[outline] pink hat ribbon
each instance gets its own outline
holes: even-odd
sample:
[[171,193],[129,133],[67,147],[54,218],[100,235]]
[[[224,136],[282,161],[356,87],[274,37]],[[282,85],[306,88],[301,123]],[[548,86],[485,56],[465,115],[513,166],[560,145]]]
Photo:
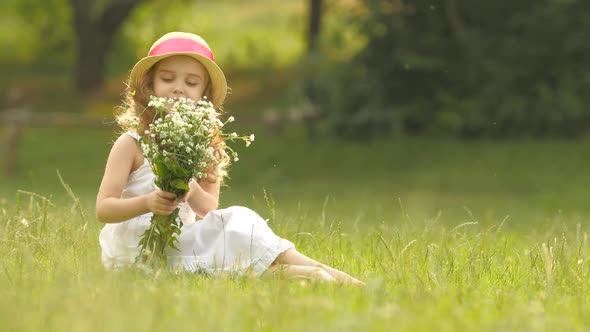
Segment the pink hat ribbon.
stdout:
[[203,45],[193,40],[188,39],[184,38],[172,38],[162,42],[155,47],[149,52],[148,56],[155,56],[170,53],[195,53],[204,56],[210,60],[214,61],[214,57],[212,51]]

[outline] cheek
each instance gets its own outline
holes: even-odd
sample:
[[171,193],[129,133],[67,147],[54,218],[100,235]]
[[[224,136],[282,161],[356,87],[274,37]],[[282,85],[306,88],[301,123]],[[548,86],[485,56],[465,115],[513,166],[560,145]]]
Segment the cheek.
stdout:
[[204,92],[204,88],[201,86],[198,87],[190,89],[189,96],[191,99],[196,100],[200,99],[203,96]]
[[153,85],[153,87],[154,93],[158,94],[159,92],[163,90],[163,86],[161,82],[157,81],[155,81]]

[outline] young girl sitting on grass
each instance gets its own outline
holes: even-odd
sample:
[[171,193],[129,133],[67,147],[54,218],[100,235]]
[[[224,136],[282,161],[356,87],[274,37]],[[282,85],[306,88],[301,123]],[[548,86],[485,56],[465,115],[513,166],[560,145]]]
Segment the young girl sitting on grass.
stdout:
[[[223,104],[227,91],[226,79],[220,67],[215,63],[213,53],[205,41],[194,33],[172,32],[164,35],[153,44],[147,56],[137,61],[130,74],[124,102],[126,107],[117,119],[125,133],[118,138],[111,149],[97,197],[96,212],[98,220],[106,224],[99,235],[103,263],[108,269],[134,264],[139,253],[139,238],[149,226],[152,215],[170,215],[178,206],[182,225],[177,245],[179,250],[168,249],[168,264],[176,270],[238,273],[252,273],[257,276],[278,271],[289,277],[299,277],[364,285],[363,282],[345,273],[306,257],[295,249],[293,243],[276,235],[259,215],[248,208],[236,206],[218,210],[218,202],[220,189],[228,162],[228,158],[219,158],[219,163],[210,169],[204,179],[193,179],[189,185],[190,190],[184,198],[161,190],[154,184],[155,176],[137,141],[155,117],[153,107],[147,107],[151,96],[174,98],[188,98],[197,101],[206,96],[217,109]],[[140,119],[140,131],[135,131],[128,121],[132,116]],[[228,156],[222,152],[223,145],[216,141],[212,146],[218,156]]]

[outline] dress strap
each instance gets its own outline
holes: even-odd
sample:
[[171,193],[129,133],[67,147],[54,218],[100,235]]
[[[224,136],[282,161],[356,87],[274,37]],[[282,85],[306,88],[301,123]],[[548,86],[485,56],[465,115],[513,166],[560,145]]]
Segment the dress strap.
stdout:
[[126,134],[130,135],[132,137],[137,140],[141,139],[140,138],[140,135],[134,130],[129,130],[131,131],[127,131]]
[[[134,130],[130,130],[125,133],[133,138],[137,141],[141,138],[139,134]],[[143,165],[150,164],[148,159],[144,156],[144,160]],[[140,147],[140,151],[141,150],[141,146],[140,145],[139,149]]]

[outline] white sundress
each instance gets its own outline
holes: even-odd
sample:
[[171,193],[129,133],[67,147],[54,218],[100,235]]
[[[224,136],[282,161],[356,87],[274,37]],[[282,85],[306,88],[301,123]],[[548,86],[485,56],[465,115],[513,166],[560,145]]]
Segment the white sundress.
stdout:
[[[169,248],[168,253],[168,266],[176,271],[220,273],[236,273],[240,274],[250,271],[258,277],[265,272],[278,255],[295,246],[292,242],[281,238],[274,233],[257,213],[245,207],[234,206],[209,212],[203,219],[197,220],[195,214],[187,203],[179,203],[179,217],[182,222],[181,232],[177,246],[179,251]],[[149,227],[152,213],[150,212],[120,223],[106,224],[100,232],[99,239],[102,252],[101,256],[103,264],[109,269],[132,265],[139,253],[138,243],[141,235]],[[146,158],[143,165],[129,175],[127,184],[122,193],[121,198],[130,198],[146,194],[157,189],[154,183],[155,176]],[[138,138],[136,132],[128,132],[133,137]]]

